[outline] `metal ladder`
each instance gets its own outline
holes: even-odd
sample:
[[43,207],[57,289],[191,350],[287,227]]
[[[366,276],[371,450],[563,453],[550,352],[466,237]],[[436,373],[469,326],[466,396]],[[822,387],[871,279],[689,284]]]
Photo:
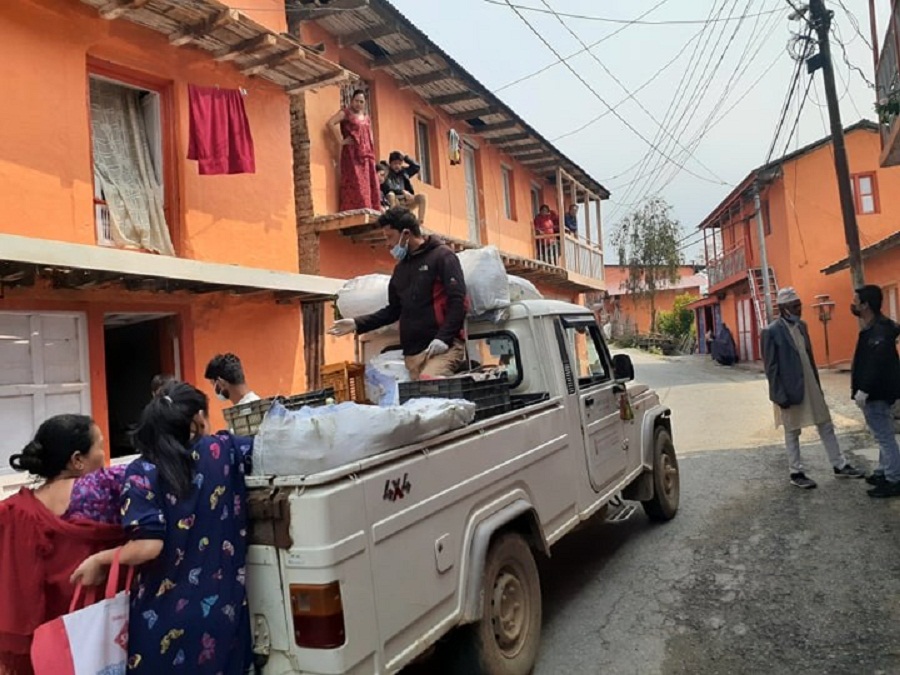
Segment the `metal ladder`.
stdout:
[[[748,270],[748,278],[751,290],[752,299],[758,323],[760,336],[763,330],[767,327],[767,322],[765,306],[765,297],[764,280],[762,268],[752,268]],[[769,277],[770,285],[768,291],[772,301],[773,309],[776,305],[776,301],[778,286],[774,271],[770,266],[769,271]]]

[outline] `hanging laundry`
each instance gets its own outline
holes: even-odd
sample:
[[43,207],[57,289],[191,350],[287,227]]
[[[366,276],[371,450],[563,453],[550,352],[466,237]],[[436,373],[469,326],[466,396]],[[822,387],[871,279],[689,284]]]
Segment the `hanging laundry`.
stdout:
[[459,165],[461,162],[461,140],[459,135],[452,127],[449,132],[449,156],[451,165]]
[[255,161],[253,141],[241,91],[189,85],[189,138],[188,159],[197,160],[200,175],[255,173]]

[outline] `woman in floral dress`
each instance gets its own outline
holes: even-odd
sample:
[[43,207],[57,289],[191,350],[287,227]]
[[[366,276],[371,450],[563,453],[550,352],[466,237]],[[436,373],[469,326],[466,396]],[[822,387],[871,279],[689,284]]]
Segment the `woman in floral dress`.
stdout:
[[[132,540],[122,548],[121,563],[138,566],[138,575],[132,590],[129,629],[129,674],[149,675],[186,673],[244,675],[251,664],[250,622],[246,596],[246,490],[244,478],[251,464],[252,441],[227,434],[207,435],[208,399],[202,392],[183,382],[168,385],[145,409],[135,440],[141,456],[127,468],[123,496],[123,523]],[[74,575],[88,583],[100,583],[116,551],[108,550],[87,559]]]
[[340,170],[340,211],[349,211],[363,209],[381,211],[381,188],[377,175],[372,126],[370,117],[366,111],[366,95],[364,91],[358,90],[353,93],[350,106],[336,113],[328,122],[328,126],[332,131],[341,149]]

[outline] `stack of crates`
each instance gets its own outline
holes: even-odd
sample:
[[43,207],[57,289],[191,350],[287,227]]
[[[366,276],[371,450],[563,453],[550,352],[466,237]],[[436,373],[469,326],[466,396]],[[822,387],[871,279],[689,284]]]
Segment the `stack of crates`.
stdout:
[[345,362],[325,365],[321,369],[321,378],[322,386],[332,388],[335,392],[334,397],[337,403],[350,401],[358,403],[367,403],[365,388],[365,364]]
[[508,412],[512,409],[509,386],[506,372],[499,377],[488,379],[477,379],[469,375],[448,378],[399,383],[399,395],[401,404],[413,398],[439,398],[468,400],[476,404],[476,413],[475,420],[478,421]]
[[224,416],[230,428],[238,436],[256,436],[265,416],[273,403],[277,402],[290,410],[295,410],[307,406],[321,406],[334,397],[335,391],[329,388],[287,397],[272,397],[238,405],[224,410]]

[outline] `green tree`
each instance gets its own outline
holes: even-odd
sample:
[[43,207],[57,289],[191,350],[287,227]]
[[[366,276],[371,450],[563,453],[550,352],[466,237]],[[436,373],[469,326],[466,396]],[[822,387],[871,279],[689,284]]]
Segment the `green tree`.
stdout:
[[682,294],[675,298],[672,311],[661,311],[657,323],[658,332],[678,340],[682,340],[692,333],[694,317],[694,312],[686,307],[698,297],[691,294]]
[[651,313],[651,332],[656,332],[656,292],[678,281],[678,268],[683,263],[678,244],[682,237],[681,224],[671,216],[671,205],[659,197],[649,200],[622,221],[613,236],[613,243],[619,254],[619,264],[628,268],[628,275],[623,288],[636,300],[649,301]]

